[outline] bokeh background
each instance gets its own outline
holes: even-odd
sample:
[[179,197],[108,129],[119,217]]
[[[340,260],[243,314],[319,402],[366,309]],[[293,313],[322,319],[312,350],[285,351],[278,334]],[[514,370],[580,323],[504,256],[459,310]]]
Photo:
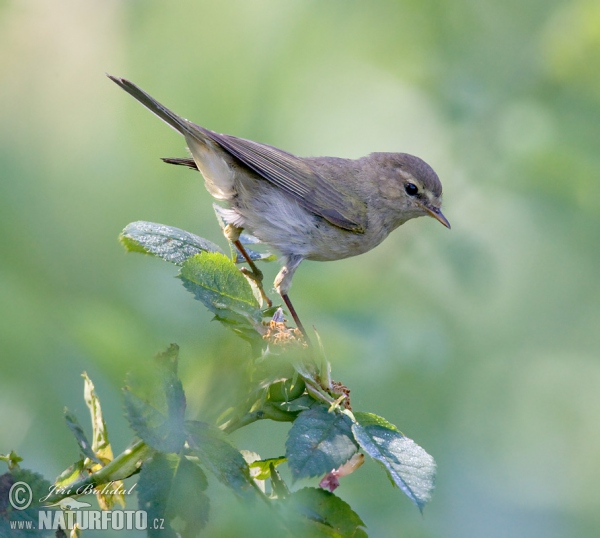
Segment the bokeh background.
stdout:
[[[500,2],[489,0],[400,1],[156,0],[2,0],[0,6],[0,452],[15,450],[25,458],[23,465],[52,479],[78,456],[61,414],[66,405],[87,425],[80,373],[87,370],[97,386],[116,452],[128,445],[131,434],[123,417],[121,391],[126,372],[148,368],[152,356],[173,341],[181,345],[181,370],[192,417],[209,418],[227,403],[228,394],[217,394],[215,376],[234,376],[245,355],[237,339],[216,323],[175,278],[176,269],[160,260],[124,253],[116,237],[130,221],[147,220],[181,227],[225,245],[199,175],[160,163],[159,157],[185,156],[184,141],[104,77],[105,72],[130,78],[179,113],[211,129],[272,144],[297,154],[358,157],[373,151],[404,151],[421,156],[435,168],[444,183],[444,211],[454,227],[450,232],[431,219],[412,220],[371,253],[336,263],[304,263],[294,280],[293,299],[306,324],[318,327],[332,364],[334,376],[352,388],[353,408],[381,414],[434,455],[439,466],[436,492],[423,517],[373,463],[343,481],[337,493],[354,507],[374,537],[593,537],[600,533],[600,4],[595,0]],[[268,514],[245,508],[216,486],[207,536],[270,536]],[[282,454],[287,424],[255,424],[235,434],[235,443],[267,457]],[[278,267],[265,268],[270,281]]]

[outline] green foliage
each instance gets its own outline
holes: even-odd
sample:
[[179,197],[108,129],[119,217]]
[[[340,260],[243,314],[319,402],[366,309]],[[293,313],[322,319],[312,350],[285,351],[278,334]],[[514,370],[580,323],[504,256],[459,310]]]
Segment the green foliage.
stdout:
[[208,424],[196,421],[187,422],[188,440],[191,454],[198,458],[199,464],[207,468],[224,484],[232,489],[237,495],[248,497],[251,492],[250,485],[250,477],[248,465],[242,454],[229,443],[219,429]]
[[[192,538],[208,525],[210,507],[207,474],[246,503],[262,499],[273,511],[273,522],[284,532],[295,536],[366,537],[365,524],[349,505],[331,492],[339,486],[339,479],[359,468],[364,458],[360,450],[383,465],[393,482],[422,510],[431,497],[436,470],[433,458],[384,419],[371,413],[351,412],[348,388],[331,380],[330,367],[319,341],[319,350],[312,347],[284,324],[281,310],[261,311],[249,282],[232,261],[205,240],[176,228],[140,222],[129,225],[120,238],[129,250],[151,253],[181,266],[179,277],[186,288],[223,323],[251,342],[246,367],[246,386],[230,397],[232,405],[217,423],[186,419],[186,396],[178,372],[178,346],[174,344],[154,359],[153,369],[129,375],[124,390],[125,414],[136,437],[124,452],[114,459],[100,402],[90,378],[84,373],[84,397],[91,415],[92,443],[74,415],[67,410],[64,417],[82,456],[55,480],[55,490],[49,495],[50,484],[37,475],[27,474],[46,505],[54,504],[86,487],[95,488],[101,509],[110,510],[115,502],[126,503],[123,493],[98,493],[99,486],[118,483],[140,473],[136,489],[140,505],[151,521],[160,521],[162,529],[150,528],[147,535]],[[228,434],[257,420],[292,421],[285,447],[285,456],[262,460],[258,454],[243,453],[230,442]],[[276,468],[287,461],[293,481],[322,476],[321,488],[304,488],[293,492]],[[2,457],[10,470],[0,478],[0,489],[24,473],[19,467],[20,457],[13,453]],[[8,507],[0,505],[0,523],[14,515]],[[34,509],[18,517],[35,517]]]
[[[183,425],[186,403],[182,385],[177,376],[177,368],[178,346],[172,344],[167,351],[158,355],[155,360],[156,367],[143,384],[133,376],[129,377],[130,384],[124,390],[126,412],[130,425],[136,434],[146,443],[158,451],[169,453],[178,453],[183,446],[185,439],[185,434]],[[136,388],[140,394],[136,394]]]
[[[37,473],[15,466],[8,472],[0,476],[0,537],[21,538],[35,536],[43,537],[52,535],[52,531],[42,531],[19,529],[20,526],[29,524],[36,528],[38,520],[38,512],[42,505],[41,499],[48,494],[51,483]],[[16,509],[10,502],[15,496],[15,488],[19,488],[19,483],[26,483],[30,489],[31,504],[26,509]],[[29,498],[27,491],[21,490],[21,495],[16,497],[22,499]],[[23,459],[16,457],[21,461]]]
[[179,276],[187,290],[193,293],[196,299],[201,301],[221,321],[226,324],[230,324],[240,330],[250,330],[257,326],[262,320],[262,315],[258,303],[246,278],[227,257],[219,253],[210,253],[204,252],[187,260],[183,265]]
[[164,528],[150,529],[148,534],[151,538],[155,536],[173,538],[179,535],[185,538],[197,536],[199,531],[204,528],[208,520],[209,507],[210,503],[208,496],[204,493],[208,486],[208,482],[204,473],[196,464],[192,463],[184,456],[173,454],[165,454],[157,452],[143,466],[138,483],[138,495],[140,507],[147,511],[149,520],[165,522]]
[[301,378],[293,379],[294,378],[270,384],[268,393],[268,397],[271,402],[290,402],[299,398],[304,394],[306,387],[304,382]]
[[256,460],[249,464],[251,475],[255,480],[266,480],[270,478],[272,469],[274,469],[279,465],[287,461],[286,457],[280,457],[276,458],[272,458],[264,460]]
[[291,469],[294,480],[326,474],[333,469],[337,468],[347,461],[357,451],[358,446],[352,435],[352,421],[348,416],[336,410],[329,412],[326,406],[318,405],[299,414],[290,431],[286,445],[286,456]]
[[136,252],[154,255],[176,265],[181,265],[189,258],[201,252],[223,252],[218,246],[208,240],[174,227],[143,221],[137,221],[129,224],[120,235],[120,241],[129,252]]
[[11,449],[11,452],[5,455],[0,454],[0,461],[3,461],[7,463],[10,471],[14,468],[18,468],[18,464],[24,460],[13,451]]
[[352,426],[352,430],[357,441],[362,449],[370,456],[383,464],[391,479],[418,507],[422,511],[426,503],[430,500],[435,481],[436,465],[434,459],[412,440],[403,436],[395,427],[382,418],[370,413],[355,413],[356,422]]
[[364,523],[348,504],[338,497],[331,493],[322,489],[310,488],[303,488],[293,493],[281,502],[291,522],[288,526],[295,536],[326,536],[340,538],[352,537],[357,538],[367,537],[364,527]]
[[91,442],[90,444],[85,433],[74,415],[65,408],[65,418],[67,425],[75,437],[81,451],[84,456],[97,463],[101,463],[101,462],[92,449]]

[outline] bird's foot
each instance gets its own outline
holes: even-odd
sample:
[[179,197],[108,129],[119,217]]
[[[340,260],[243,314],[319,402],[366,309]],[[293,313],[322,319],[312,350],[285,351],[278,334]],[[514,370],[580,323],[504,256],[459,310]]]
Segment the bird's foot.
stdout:
[[272,308],[272,302],[266,294],[263,287],[262,283],[263,279],[263,273],[254,266],[256,270],[249,269],[245,267],[241,267],[240,270],[245,276],[254,281],[262,297],[268,308]]

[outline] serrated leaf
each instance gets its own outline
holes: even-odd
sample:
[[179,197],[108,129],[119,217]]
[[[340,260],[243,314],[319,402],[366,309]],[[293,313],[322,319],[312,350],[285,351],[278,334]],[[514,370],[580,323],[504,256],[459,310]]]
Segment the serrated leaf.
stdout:
[[102,463],[92,449],[92,446],[75,416],[65,408],[64,414],[67,425],[75,437],[82,454],[94,462],[98,463]]
[[128,388],[124,388],[124,395],[126,415],[131,427],[137,435],[147,444],[158,451],[168,453],[176,453],[180,451],[183,446],[184,438],[180,435],[172,435],[174,428],[166,416],[161,413],[150,404],[132,392]]
[[[54,531],[36,530],[39,522],[39,509],[50,510],[41,499],[45,498],[51,490],[51,484],[39,474],[22,468],[14,468],[13,470],[0,476],[0,536],[14,538],[49,537],[54,535]],[[25,506],[31,498],[30,505],[21,510],[15,509],[11,503],[11,499],[19,506]],[[32,530],[18,530],[19,523],[26,529],[29,524]],[[17,527],[11,528],[11,523]]]
[[166,261],[179,265],[183,264],[187,259],[201,252],[223,252],[218,246],[210,241],[178,228],[150,222],[139,221],[128,224],[120,236],[120,241],[128,251],[149,254],[159,257]]
[[184,420],[186,405],[186,400],[182,385],[177,375],[178,353],[179,347],[173,343],[166,351],[157,355],[155,359],[154,370],[147,372],[145,377],[139,374],[135,376],[128,376],[128,385],[124,390],[125,407],[128,420],[132,428],[141,439],[156,450],[167,453],[179,453],[185,441]]
[[350,418],[344,414],[335,412],[329,413],[325,407],[319,405],[300,413],[293,424],[286,442],[286,455],[292,474],[293,480],[325,474],[345,463],[357,450],[358,446],[354,440],[351,429],[352,422]]
[[226,440],[224,434],[218,429],[205,423],[196,421],[186,421],[186,427],[188,434],[188,442],[191,454],[197,457],[200,465],[212,472],[221,482],[232,489],[237,495],[250,497],[253,493],[248,465],[241,453]]
[[210,310],[220,318],[237,323],[241,323],[245,321],[251,325],[259,324],[262,319],[262,315],[249,283],[243,275],[229,259],[224,254],[203,252],[187,260],[182,266],[179,277],[183,282],[185,287]]
[[354,414],[356,421],[351,427],[356,440],[364,451],[370,456],[383,464],[392,480],[417,506],[421,512],[426,503],[430,500],[435,482],[436,465],[433,458],[412,440],[402,435],[397,428],[382,418],[370,413],[362,413],[358,412]]
[[180,536],[186,538],[196,537],[198,533],[208,522],[209,498],[204,492],[208,485],[205,474],[197,465],[178,455],[169,455],[157,453],[143,465],[137,487],[138,498],[141,509],[146,510],[149,522],[159,522],[164,521],[164,528],[158,529],[150,524],[148,532],[148,537],[173,538]]
[[365,525],[361,519],[351,508],[347,503],[332,493],[316,488],[303,488],[293,493],[285,499],[279,503],[284,508],[289,519],[288,527],[295,536],[305,536],[318,537],[323,536],[341,538],[366,538]]

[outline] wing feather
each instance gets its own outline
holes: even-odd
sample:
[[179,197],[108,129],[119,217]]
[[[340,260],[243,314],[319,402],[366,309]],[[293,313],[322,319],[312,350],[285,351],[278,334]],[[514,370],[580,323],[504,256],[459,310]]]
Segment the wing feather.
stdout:
[[228,135],[218,134],[202,128],[205,134],[255,172],[296,199],[302,207],[324,218],[336,226],[357,233],[364,233],[366,226],[366,204],[349,193],[344,193],[332,186],[303,160],[278,148]]

